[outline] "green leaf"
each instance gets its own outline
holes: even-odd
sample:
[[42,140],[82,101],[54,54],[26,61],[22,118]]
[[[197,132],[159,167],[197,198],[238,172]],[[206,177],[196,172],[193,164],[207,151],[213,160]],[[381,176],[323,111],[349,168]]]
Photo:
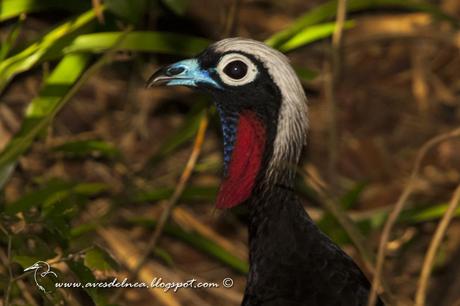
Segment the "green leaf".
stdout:
[[[280,46],[279,45],[279,50],[283,52],[288,52],[308,44],[315,41],[328,37],[332,35],[335,29],[335,21],[330,23],[320,24],[308,27],[294,35]],[[354,21],[347,21],[344,26],[345,29],[348,29],[354,26]]]
[[354,184],[351,189],[347,192],[341,197],[340,202],[343,208],[346,210],[350,209],[357,205],[358,202],[360,197],[364,191],[367,185],[367,183],[359,182]]
[[188,5],[188,0],[162,0],[163,3],[176,14],[180,16],[184,15],[187,9]]
[[20,15],[26,13],[30,13],[48,10],[52,10],[57,9],[71,11],[81,11],[90,7],[90,1],[74,0],[68,0],[64,1],[60,0],[0,0],[0,22]]
[[31,44],[22,51],[0,62],[0,92],[4,89],[7,84],[15,75],[28,70],[42,61],[50,53],[54,53],[61,52],[62,48],[66,46],[72,40],[74,36],[85,30],[88,25],[88,28],[95,19],[95,14],[93,10],[91,10],[73,19],[58,26],[45,35],[34,43]]
[[14,202],[7,205],[5,211],[8,214],[13,214],[26,211],[34,207],[43,207],[49,210],[57,203],[64,201],[67,198],[72,195],[79,195],[87,197],[95,195],[107,189],[107,185],[99,183],[71,183],[56,179],[50,181],[39,189],[27,193]]
[[314,80],[318,75],[318,73],[314,71],[301,67],[295,67],[295,71],[300,79],[308,82]]
[[[327,212],[323,216],[316,224],[337,243],[342,245],[351,242],[346,231],[342,228],[338,222],[332,214]],[[363,183],[357,183],[348,191],[342,196],[339,202],[343,210],[348,210],[357,204],[358,200],[367,185]]]
[[301,31],[308,27],[335,16],[336,12],[337,5],[337,1],[331,1],[316,7],[310,10],[302,16],[295,20],[293,24],[284,30],[274,34],[268,39],[264,42],[273,47],[278,48],[288,40]]
[[[430,205],[427,207],[419,207],[420,205],[412,205],[417,207],[404,210],[400,215],[398,219],[398,223],[409,224],[433,221],[439,219],[443,216],[447,209],[448,204],[439,204],[437,205]],[[372,230],[380,229],[384,224],[388,217],[388,209],[384,209],[380,210],[377,210],[371,214],[365,214],[367,215],[356,220],[356,222],[360,229],[364,230],[364,232],[368,232]],[[455,212],[455,217],[460,217],[460,207]]]
[[42,188],[38,190],[27,193],[20,198],[16,201],[7,205],[5,212],[9,214],[14,214],[18,212],[23,212],[33,207],[38,207],[42,205],[51,197],[57,193],[61,193],[63,190],[67,190],[71,187],[69,183],[58,180],[52,181]]
[[[70,210],[75,210],[75,207],[72,207],[72,203],[66,199],[66,201],[62,201],[59,205],[55,205],[51,208],[46,213],[43,223],[47,231],[43,233],[48,235],[52,238],[53,242],[57,244],[63,248],[68,248],[71,226],[71,217],[68,212]],[[65,210],[62,214],[58,211],[62,211]]]
[[[347,3],[347,12],[351,13],[365,10],[383,8],[393,8],[406,10],[427,12],[437,18],[447,20],[457,26],[459,25],[459,21],[455,19],[455,18],[444,13],[435,6],[424,1],[408,0],[400,1],[402,0],[349,0]],[[334,0],[318,6],[301,16],[289,27],[271,36],[266,42],[269,45],[278,48],[295,35],[307,28],[311,26],[332,18],[336,15],[337,9],[337,0]]]
[[158,247],[156,247],[153,252],[154,252],[155,256],[156,256],[162,260],[169,266],[174,266],[174,262],[173,258],[165,249]]
[[109,271],[117,270],[118,266],[117,262],[104,250],[98,247],[94,247],[85,253],[84,262],[85,266],[92,270],[96,270]]
[[[166,234],[181,240],[195,248],[229,266],[229,267],[242,274],[246,274],[249,270],[248,263],[236,257],[222,248],[214,242],[204,237],[197,233],[185,231],[179,227],[167,224],[164,228],[165,235]],[[156,222],[150,219],[144,218],[129,218],[128,222],[150,227],[156,227]]]
[[137,24],[144,15],[146,11],[148,2],[145,0],[105,0],[104,2],[108,9],[116,15],[132,23]]
[[[400,219],[402,222],[415,223],[431,221],[441,218],[445,213],[448,207],[448,204],[439,204],[437,205],[431,205],[427,207],[421,208],[410,209],[406,211],[401,214]],[[460,206],[455,211],[454,215],[458,217],[460,216]]]
[[45,85],[41,91],[39,96],[33,100],[27,109],[25,118],[19,131],[0,154],[0,173],[4,173],[8,167],[17,160],[17,158],[27,150],[36,136],[51,122],[56,114],[72,95],[71,89],[78,80],[85,70],[89,61],[89,56],[82,54],[74,54],[64,57],[45,82]]
[[92,221],[92,222],[82,224],[78,225],[72,227],[69,234],[69,238],[72,239],[76,238],[80,236],[93,231],[97,229],[101,224],[97,222]]
[[79,158],[91,156],[92,157],[98,157],[113,158],[117,157],[121,155],[120,151],[113,145],[104,141],[100,140],[79,140],[75,141],[70,141],[58,146],[55,146],[52,150],[56,152],[61,152],[70,157],[77,157]]
[[202,38],[172,33],[158,32],[137,31],[124,34],[121,32],[107,32],[87,34],[78,36],[70,45],[63,50],[65,53],[76,52],[89,52],[98,53],[103,52],[110,48],[122,35],[126,35],[118,47],[118,49],[125,50],[143,52],[152,52],[170,54],[184,56],[193,56],[200,52],[210,44],[209,40]]
[[[214,186],[207,187],[186,187],[179,200],[188,201],[210,201],[214,200],[217,193],[218,187]],[[174,192],[174,188],[158,188],[148,191],[144,191],[136,193],[130,200],[135,203],[148,202],[153,202],[170,198]]]
[[95,280],[95,278],[91,271],[85,266],[83,261],[79,260],[70,260],[72,261],[67,261],[68,264],[70,269],[74,272],[82,283],[87,283],[96,281]]
[[[84,284],[97,282],[95,278],[91,271],[86,267],[83,261],[68,261],[67,263],[69,267],[72,271],[78,278],[80,282]],[[98,288],[87,287],[83,289],[89,294],[96,306],[103,306],[108,305],[107,299],[103,296]]]
[[183,56],[191,56],[195,55],[207,47],[211,41],[202,38],[171,33],[153,32],[107,32],[78,35],[82,32],[87,31],[87,27],[92,26],[95,19],[94,11],[89,11],[75,20],[65,23],[46,35],[40,40],[19,53],[12,56],[0,63],[0,93],[11,79],[18,74],[32,68],[43,61],[56,59],[66,54],[87,52],[94,53],[101,53],[107,51],[119,40],[123,38],[117,49],[139,52],[152,52],[169,54]]
[[0,47],[0,62],[4,60],[8,55],[11,50],[15,45],[21,31],[23,24],[25,20],[25,15],[21,15],[18,20],[12,27],[8,33],[7,37],[3,40],[2,39],[2,44]]
[[87,196],[94,196],[100,193],[107,191],[109,188],[108,184],[102,183],[79,183],[75,185],[73,189],[76,194]]
[[49,237],[43,237],[36,235],[22,234],[18,234],[13,236],[13,241],[12,250],[14,250],[13,255],[14,261],[18,262],[25,268],[40,260],[45,261],[52,258],[56,257],[57,255],[54,250],[56,246],[48,240]]
[[4,167],[0,168],[0,190],[2,190],[5,185],[8,181],[14,171],[16,164],[15,160],[14,162],[6,163]]
[[12,257],[12,261],[17,263],[21,265],[21,267],[25,269],[25,268],[29,267],[38,261],[43,260],[42,258],[35,257],[31,256],[21,255],[13,255]]
[[206,103],[198,103],[193,111],[191,111],[187,118],[185,122],[181,127],[165,140],[160,148],[150,159],[149,163],[150,167],[154,166],[164,158],[170,154],[176,149],[182,145],[186,142],[192,139],[196,133],[198,129],[200,121],[202,117],[206,111],[205,106],[206,108]]

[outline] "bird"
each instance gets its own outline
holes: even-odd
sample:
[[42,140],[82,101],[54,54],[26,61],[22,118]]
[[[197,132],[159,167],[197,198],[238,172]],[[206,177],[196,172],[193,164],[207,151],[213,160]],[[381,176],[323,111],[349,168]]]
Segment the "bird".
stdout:
[[[146,86],[184,86],[199,90],[211,96],[220,118],[223,138],[223,178],[216,197],[216,208],[226,209],[245,204],[248,209],[249,268],[242,306],[366,306],[371,284],[355,262],[323,232],[318,228],[305,210],[294,189],[297,166],[306,143],[308,127],[308,109],[306,95],[300,81],[285,55],[261,42],[247,38],[236,37],[223,39],[212,44],[194,58],[183,60],[157,70],[149,79]],[[377,305],[383,306],[382,300],[378,299]]]
[[[40,278],[43,278],[47,276],[47,275],[51,275],[55,277],[56,278],[58,277],[56,273],[55,272],[51,270],[51,267],[47,262],[43,261],[37,261],[37,262],[30,266],[24,269],[24,272],[32,271],[33,269],[34,273],[34,280],[37,286],[42,292],[46,293],[50,293],[50,291],[47,291],[39,282],[36,276],[40,276]],[[39,273],[39,270],[43,270],[44,271]]]

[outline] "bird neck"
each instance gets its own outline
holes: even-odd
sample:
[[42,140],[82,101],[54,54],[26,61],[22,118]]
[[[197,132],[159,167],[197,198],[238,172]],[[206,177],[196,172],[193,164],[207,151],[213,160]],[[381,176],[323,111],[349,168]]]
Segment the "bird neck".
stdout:
[[277,185],[293,187],[296,166],[304,143],[294,141],[289,144],[289,136],[284,142],[288,144],[288,148],[283,154],[275,149],[278,130],[278,124],[284,124],[278,121],[276,111],[263,113],[248,109],[240,112],[225,112],[218,106],[221,120],[224,142],[224,177],[218,193],[216,207],[221,208],[230,208],[247,201],[252,194],[257,194],[256,190],[263,191]]
[[[249,238],[249,260],[250,268],[246,290],[246,299],[251,300],[242,305],[259,305],[253,301],[265,298],[265,288],[273,288],[271,295],[280,297],[289,295],[293,289],[289,287],[289,281],[280,280],[280,277],[287,276],[293,279],[298,277],[298,269],[304,269],[313,265],[305,250],[313,250],[319,246],[315,243],[318,231],[298,200],[295,194],[291,189],[281,185],[272,185],[260,195],[253,195],[248,202],[249,214],[248,234]],[[307,277],[308,282],[314,280]]]
[[247,202],[248,205],[250,229],[257,230],[258,227],[263,227],[265,224],[263,220],[279,220],[279,218],[283,216],[282,211],[289,211],[295,214],[303,214],[304,210],[300,204],[294,190],[289,186],[290,184],[277,183],[271,184],[262,183],[257,186],[256,187],[254,192]]
[[[250,268],[242,306],[263,305],[366,305],[370,286],[366,278],[350,257],[337,246],[323,233],[319,229],[308,215],[292,190],[281,185],[273,185],[261,195],[253,195],[249,201],[250,216],[249,221],[249,258]],[[380,300],[377,305],[384,306]]]

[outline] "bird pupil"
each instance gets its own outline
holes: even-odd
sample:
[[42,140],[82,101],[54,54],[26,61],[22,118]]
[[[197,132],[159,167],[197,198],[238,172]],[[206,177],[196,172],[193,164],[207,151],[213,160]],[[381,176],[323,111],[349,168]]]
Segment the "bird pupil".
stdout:
[[233,79],[240,79],[244,77],[246,75],[248,68],[246,64],[239,60],[237,60],[230,62],[224,69],[224,73],[226,74]]

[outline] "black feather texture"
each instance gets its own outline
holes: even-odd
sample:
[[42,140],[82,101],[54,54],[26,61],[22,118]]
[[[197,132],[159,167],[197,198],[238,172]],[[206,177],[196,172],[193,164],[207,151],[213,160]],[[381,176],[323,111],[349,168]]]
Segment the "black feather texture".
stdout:
[[[281,186],[271,186],[270,190],[265,190],[247,201],[250,212],[249,236],[250,256],[250,272],[242,306],[286,306],[290,305],[303,306],[366,306],[370,284],[353,260],[319,230],[305,211],[293,191]],[[380,300],[377,305],[384,306]]]

